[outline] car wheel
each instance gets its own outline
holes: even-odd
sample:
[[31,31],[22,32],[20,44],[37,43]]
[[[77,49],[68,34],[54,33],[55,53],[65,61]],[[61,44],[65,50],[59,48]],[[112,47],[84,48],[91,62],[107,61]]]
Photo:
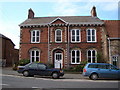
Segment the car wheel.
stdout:
[[28,71],[24,71],[23,74],[23,76],[27,77],[28,75],[29,77],[29,72]]
[[98,78],[98,75],[96,74],[92,74],[90,77],[90,79],[95,80],[99,79]]
[[59,78],[58,72],[57,74],[56,72],[52,74],[52,78],[55,79]]

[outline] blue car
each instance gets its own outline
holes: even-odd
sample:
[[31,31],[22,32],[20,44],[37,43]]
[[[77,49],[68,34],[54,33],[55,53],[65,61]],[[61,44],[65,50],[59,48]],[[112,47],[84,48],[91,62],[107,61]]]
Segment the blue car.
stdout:
[[88,63],[88,65],[87,63],[83,69],[83,76],[88,76],[90,79],[95,80],[99,78],[105,78],[116,79],[120,79],[120,69],[119,69],[115,66],[111,64],[105,63]]
[[41,63],[37,63],[33,62],[34,63],[30,63],[24,66],[18,66],[18,70],[17,71],[18,73],[22,73],[24,77],[25,75],[26,77],[29,76],[39,75],[42,76],[52,76],[52,78],[57,79],[55,78],[59,78],[59,77],[64,75],[64,71],[60,69],[50,68],[45,64]]

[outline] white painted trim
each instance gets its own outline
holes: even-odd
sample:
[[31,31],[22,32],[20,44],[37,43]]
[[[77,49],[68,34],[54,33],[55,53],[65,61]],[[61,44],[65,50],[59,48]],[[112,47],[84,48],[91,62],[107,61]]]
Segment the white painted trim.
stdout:
[[[40,33],[41,34],[40,30],[33,30],[31,32],[31,43],[36,43],[40,43],[40,35],[41,37]],[[35,42],[33,42],[33,31],[35,31]],[[38,31],[39,31],[39,41],[37,42],[37,34],[36,36],[37,32]]]
[[48,24],[51,24],[56,21],[59,20],[63,21],[63,22],[67,24],[69,23],[64,20],[58,17],[58,18],[55,19]]
[[[61,43],[62,42],[62,30],[60,29],[56,29],[55,32],[55,42],[57,43]],[[61,32],[61,41],[58,41],[56,40],[57,38],[56,39],[57,35],[56,33],[58,30],[60,30]]]
[[[80,64],[81,60],[81,50],[71,50],[71,64]],[[72,51],[75,51],[75,59],[75,63],[72,62]],[[76,58],[77,54],[76,56],[76,51],[79,51],[79,55],[80,53],[79,58],[79,63],[76,62],[77,60],[76,61],[77,56]]]
[[[93,42],[93,43],[97,42],[97,40],[96,29],[92,28],[88,28],[86,31],[87,42],[90,43],[88,42],[92,43]],[[91,34],[92,30],[95,30],[95,40],[96,41],[92,41],[92,32]],[[88,41],[88,30],[90,30],[90,35],[91,41]]]
[[[81,42],[81,30],[79,29],[75,29],[71,29],[71,43],[77,43]],[[75,32],[75,41],[72,41],[72,31],[74,30]],[[79,41],[77,41],[77,32],[76,34],[77,30],[79,30]]]

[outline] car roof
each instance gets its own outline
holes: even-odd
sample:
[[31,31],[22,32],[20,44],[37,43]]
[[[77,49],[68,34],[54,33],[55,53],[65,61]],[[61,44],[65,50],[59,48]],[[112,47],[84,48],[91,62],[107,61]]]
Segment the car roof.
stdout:
[[90,64],[97,65],[95,64],[99,65],[97,64],[102,65],[111,65],[108,63],[87,63]]

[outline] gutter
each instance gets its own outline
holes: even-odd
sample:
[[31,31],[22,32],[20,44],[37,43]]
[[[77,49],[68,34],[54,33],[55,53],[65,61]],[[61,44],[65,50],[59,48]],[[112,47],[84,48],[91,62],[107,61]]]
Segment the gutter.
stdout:
[[68,61],[67,63],[68,65],[69,68],[69,61],[70,57],[69,59],[70,47],[70,34],[69,36],[70,32],[70,29],[69,31],[70,27],[68,23],[68,39],[67,50],[68,51],[67,54],[68,59],[67,57]]
[[49,31],[50,27],[48,23],[48,61],[50,64],[49,53],[50,46],[49,43],[50,45],[49,40],[50,42],[49,35]]

